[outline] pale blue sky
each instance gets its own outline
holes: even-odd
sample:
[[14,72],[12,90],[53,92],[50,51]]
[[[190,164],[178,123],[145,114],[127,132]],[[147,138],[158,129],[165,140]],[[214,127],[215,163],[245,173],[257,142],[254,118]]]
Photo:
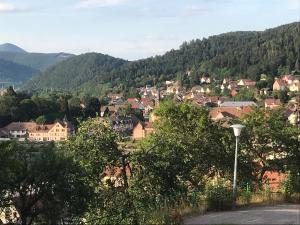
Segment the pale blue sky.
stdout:
[[178,48],[182,42],[231,31],[244,30],[261,30],[300,20],[300,11],[299,0],[0,0],[0,43],[10,42],[16,44],[30,52],[68,52],[78,54],[91,51],[99,52],[131,60],[161,54],[173,48]]

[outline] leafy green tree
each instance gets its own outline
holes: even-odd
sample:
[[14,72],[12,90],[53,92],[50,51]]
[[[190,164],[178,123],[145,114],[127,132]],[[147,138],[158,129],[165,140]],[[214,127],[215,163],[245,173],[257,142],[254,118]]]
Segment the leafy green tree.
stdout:
[[36,119],[36,123],[39,124],[45,124],[47,121],[46,117],[43,115],[44,116],[40,116]]
[[[127,162],[127,153],[119,149],[118,143],[119,137],[110,127],[103,125],[99,118],[94,119],[89,119],[81,124],[79,130],[76,135],[63,146],[65,150],[72,153],[77,161],[84,167],[87,174],[86,180],[93,189],[93,199],[85,216],[88,224],[129,224],[138,224],[138,219],[132,198],[128,190],[129,186],[126,173],[126,168],[129,168],[129,162]],[[119,178],[114,177],[114,168],[120,168],[121,173]],[[107,170],[111,172],[111,176],[107,175]]]
[[231,163],[228,159],[232,157],[232,148],[228,145],[230,138],[226,130],[211,121],[205,108],[199,108],[188,103],[182,103],[178,104],[170,102],[165,102],[156,113],[159,118],[155,133],[153,134],[143,142],[142,149],[134,154],[136,166],[141,171],[135,173],[136,182],[140,183],[141,189],[138,193],[144,193],[144,198],[154,199],[158,196],[170,196],[176,193],[187,193],[190,188],[195,189],[204,187],[202,180],[203,176],[211,173],[218,172],[225,174],[231,169]]
[[281,99],[279,100],[283,103],[287,103],[289,99],[288,91],[285,89],[286,90],[274,91],[272,93],[273,97],[277,99]]
[[30,225],[37,221],[42,221],[46,224],[56,224],[66,218],[71,219],[80,218],[85,210],[89,196],[89,188],[85,183],[83,179],[84,176],[80,166],[69,157],[61,152],[57,151],[52,144],[37,145],[26,143],[0,142],[0,209],[9,209],[14,208],[17,212],[20,224],[25,225]]
[[[284,170],[284,166],[289,164],[286,156],[290,156],[296,147],[296,142],[295,138],[296,136],[295,130],[291,130],[290,126],[286,120],[284,113],[282,109],[274,110],[271,112],[261,108],[254,108],[252,113],[245,116],[242,121],[246,127],[243,132],[244,134],[241,143],[243,143],[243,150],[241,154],[246,154],[249,160],[248,164],[252,164],[253,172],[256,172],[256,178],[261,181],[264,174],[267,170],[276,171]],[[260,165],[260,170],[257,169],[258,164]]]
[[254,101],[256,100],[255,95],[255,94],[254,90],[253,90],[246,88],[241,88],[238,93],[234,98],[236,101]]

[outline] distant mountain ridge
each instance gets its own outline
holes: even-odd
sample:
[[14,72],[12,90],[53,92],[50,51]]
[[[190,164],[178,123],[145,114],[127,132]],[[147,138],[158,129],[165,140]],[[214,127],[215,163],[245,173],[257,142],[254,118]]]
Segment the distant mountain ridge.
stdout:
[[[35,77],[24,86],[25,89],[32,90],[49,88],[62,90],[77,91],[83,91],[97,95],[102,94],[105,89],[115,90],[115,91],[130,87],[140,87],[147,84],[152,85],[161,85],[167,80],[177,80],[186,85],[191,86],[199,83],[199,77],[206,73],[218,79],[225,77],[259,79],[261,73],[266,73],[274,77],[294,69],[297,58],[300,59],[300,23],[296,22],[263,31],[231,32],[183,43],[178,50],[172,50],[161,56],[151,57],[146,59],[129,62],[122,61],[116,65],[116,59],[108,56],[104,57],[111,60],[103,60],[103,57],[98,57],[94,56],[92,61],[89,54],[77,56],[62,62],[48,69],[39,76]],[[108,63],[114,63],[110,67]],[[77,68],[76,72],[73,68]],[[70,74],[74,73],[74,77]]]
[[27,52],[23,49],[15,45],[8,43],[0,45],[0,64],[3,68],[0,68],[0,81],[6,81],[17,82],[17,83],[26,81],[32,77],[33,75],[38,74],[43,71],[52,66],[64,60],[73,56],[72,54],[64,53],[31,53]]
[[0,52],[6,52],[21,53],[25,53],[27,52],[23,49],[13,44],[9,43],[4,43],[6,44],[1,44],[0,47]]
[[0,59],[13,62],[19,64],[30,67],[36,70],[43,71],[50,67],[51,66],[73,56],[72,54],[64,53],[33,53],[5,52],[1,52],[0,50]]

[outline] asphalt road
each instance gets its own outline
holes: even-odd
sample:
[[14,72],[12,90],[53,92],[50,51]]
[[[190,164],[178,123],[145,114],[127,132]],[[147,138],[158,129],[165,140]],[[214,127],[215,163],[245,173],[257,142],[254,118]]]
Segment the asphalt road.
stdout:
[[269,206],[265,206],[239,210],[235,211],[218,212],[214,213],[210,213],[200,216],[193,217],[189,217],[184,219],[184,224],[188,225],[197,224],[241,224],[239,225],[248,224],[300,224],[300,205],[294,204],[281,204],[283,205]]

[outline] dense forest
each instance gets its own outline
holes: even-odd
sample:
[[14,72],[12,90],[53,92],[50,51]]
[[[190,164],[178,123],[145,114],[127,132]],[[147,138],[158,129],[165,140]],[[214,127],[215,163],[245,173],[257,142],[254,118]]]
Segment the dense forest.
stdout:
[[0,81],[9,82],[21,82],[26,80],[30,78],[33,74],[37,72],[38,71],[30,67],[22,65],[12,62],[4,60],[3,61],[0,57]]
[[[75,125],[77,124],[78,120],[82,120],[91,117],[95,117],[99,111],[101,102],[97,98],[88,96],[76,96],[65,93],[54,92],[48,93],[41,93],[38,95],[28,95],[24,93],[15,92],[12,87],[9,87],[4,95],[0,97],[0,128],[5,126],[12,122],[22,122],[35,121],[41,124],[54,122],[66,118]],[[82,103],[85,107],[81,107]]]
[[[65,61],[49,69],[44,73],[27,83],[25,87],[28,90],[49,88],[81,91],[96,94],[100,94],[111,87],[114,90],[122,90],[126,87],[135,87],[142,86],[146,84],[155,85],[161,85],[165,80],[174,79],[188,79],[190,85],[198,84],[198,78],[204,74],[208,74],[218,79],[225,77],[244,78],[249,78],[258,80],[261,73],[265,73],[274,77],[294,70],[297,59],[299,59],[300,45],[300,22],[296,22],[275,28],[266,30],[261,32],[252,31],[242,32],[232,32],[183,43],[178,50],[172,50],[163,55],[126,63],[124,61],[112,58],[103,59],[103,55],[91,54],[87,54],[78,56]],[[187,71],[191,72],[188,78],[186,76]]]
[[110,56],[96,53],[88,53],[86,54],[80,55],[66,60],[62,63],[60,63],[48,69],[41,75],[37,75],[36,78],[29,82],[25,87],[30,89],[35,87],[47,89],[48,88],[52,88],[62,90],[77,90],[88,82],[93,82],[93,84],[91,83],[90,87],[86,87],[87,89],[92,88],[98,83],[92,81],[96,78],[101,78],[108,77],[110,72],[119,67],[123,66],[127,61],[120,59],[115,58]]

